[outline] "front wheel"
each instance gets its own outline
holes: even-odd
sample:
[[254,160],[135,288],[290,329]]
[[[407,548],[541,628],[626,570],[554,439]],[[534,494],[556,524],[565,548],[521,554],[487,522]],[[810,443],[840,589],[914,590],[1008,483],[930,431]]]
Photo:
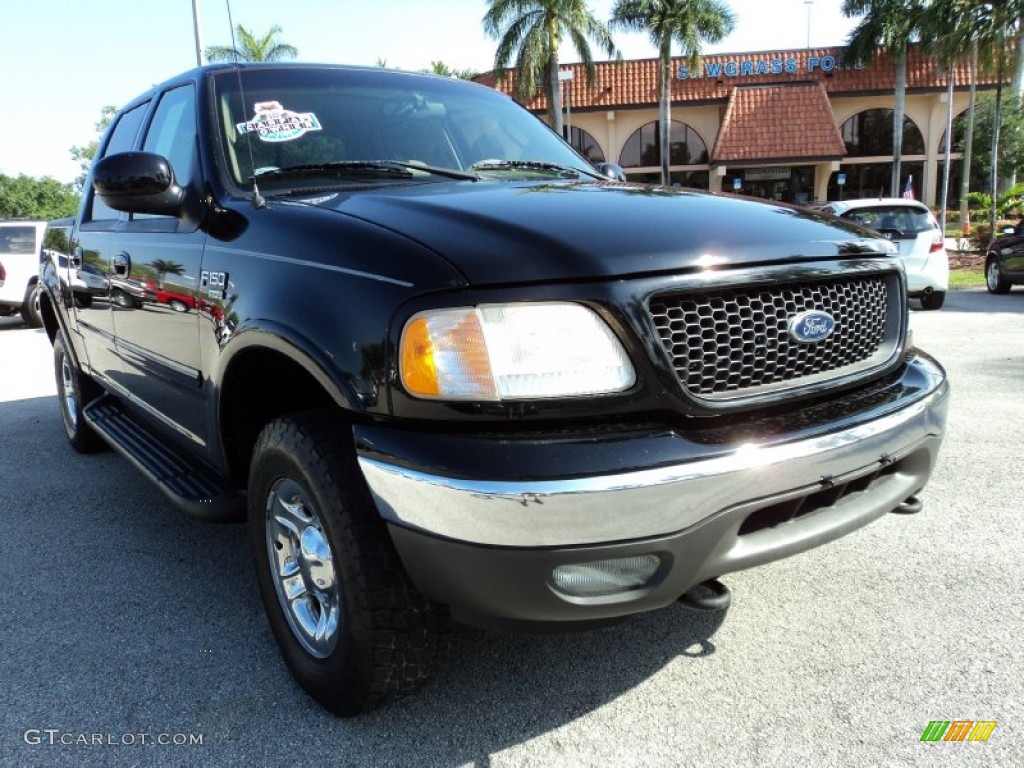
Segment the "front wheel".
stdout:
[[995,294],[1004,294],[1008,293],[1011,287],[1011,283],[1004,278],[999,266],[998,258],[991,255],[986,265],[986,287],[989,292]]
[[62,332],[57,335],[54,345],[55,374],[62,419],[68,439],[74,449],[82,453],[92,453],[103,449],[105,445],[102,439],[85,421],[82,414],[82,408],[89,402],[100,395],[102,391],[98,385],[78,368],[70,352],[67,342]]
[[921,300],[921,305],[924,310],[938,310],[943,306],[946,295],[946,291],[934,291],[931,293],[922,295]]
[[296,681],[316,700],[336,715],[350,717],[406,694],[426,681],[446,654],[450,627],[446,611],[420,595],[408,581],[359,471],[349,429],[329,413],[313,412],[280,418],[265,426],[253,450],[248,493],[249,532],[261,594],[275,638]]

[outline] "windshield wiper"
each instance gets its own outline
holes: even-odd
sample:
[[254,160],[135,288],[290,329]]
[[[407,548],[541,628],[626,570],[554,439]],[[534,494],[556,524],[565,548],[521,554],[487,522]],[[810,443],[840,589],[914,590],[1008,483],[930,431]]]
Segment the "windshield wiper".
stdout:
[[533,171],[538,171],[571,178],[578,178],[581,172],[577,169],[567,166],[545,161],[511,160],[485,160],[472,165],[470,169],[478,171],[516,171],[520,170]]
[[260,170],[251,178],[255,180],[303,177],[322,175],[355,178],[412,179],[415,171],[462,180],[479,180],[476,174],[457,170],[391,160],[376,160],[368,161],[360,160],[298,165],[281,168],[269,168]]

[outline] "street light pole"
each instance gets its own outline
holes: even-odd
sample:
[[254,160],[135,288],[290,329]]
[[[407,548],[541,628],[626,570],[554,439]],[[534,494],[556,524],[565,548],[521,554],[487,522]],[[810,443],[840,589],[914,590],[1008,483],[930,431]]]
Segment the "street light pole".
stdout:
[[197,66],[202,66],[202,46],[200,25],[199,16],[199,0],[192,0],[192,11],[193,15],[196,57]]
[[807,44],[806,46],[809,50],[811,46],[811,10],[815,0],[804,0],[804,3],[807,8]]

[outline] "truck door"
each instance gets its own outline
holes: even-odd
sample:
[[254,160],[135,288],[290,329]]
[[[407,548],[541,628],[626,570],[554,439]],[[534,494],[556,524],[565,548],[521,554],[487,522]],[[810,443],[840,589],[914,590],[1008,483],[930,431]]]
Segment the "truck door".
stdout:
[[[125,224],[118,253],[114,254],[114,267],[126,289],[139,293],[137,304],[114,304],[113,317],[122,367],[119,377],[122,387],[151,408],[173,431],[203,446],[207,439],[206,412],[202,399],[198,309],[199,273],[206,236],[196,222],[171,216],[134,213]],[[195,89],[191,82],[162,93],[144,135],[142,150],[164,156],[170,163],[179,184],[197,195],[202,188],[196,133],[196,110]]]
[[[112,267],[114,256],[120,250],[119,243],[127,216],[106,206],[94,193],[90,185],[85,191],[78,224],[67,250],[70,260],[70,268],[82,268],[97,276],[96,291],[90,302],[75,302],[73,308],[89,366],[93,375],[115,385],[121,373],[121,364],[116,348],[112,309],[114,300],[129,300],[117,283]],[[144,102],[121,114],[114,125],[100,157],[132,150],[149,107],[149,102]]]

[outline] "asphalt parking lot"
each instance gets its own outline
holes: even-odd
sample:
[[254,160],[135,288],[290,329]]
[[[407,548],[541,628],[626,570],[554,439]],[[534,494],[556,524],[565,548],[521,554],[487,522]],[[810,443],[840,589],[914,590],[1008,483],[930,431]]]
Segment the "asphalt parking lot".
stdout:
[[[860,532],[811,553],[725,578],[734,594],[728,613],[703,614],[678,606],[582,636],[522,637],[458,628],[449,667],[419,695],[359,719],[341,722],[326,714],[291,682],[264,618],[242,527],[198,524],[180,516],[128,463],[111,452],[83,458],[67,445],[60,421],[46,336],[11,319],[0,319],[0,513],[5,533],[0,577],[0,765],[105,765],[713,766],[1024,765],[1024,534],[1024,467],[1024,289],[1003,297],[972,290],[950,294],[941,312],[912,312],[916,342],[947,365],[954,387],[949,433],[921,515],[887,517]],[[988,742],[920,742],[931,720],[996,720]]]

